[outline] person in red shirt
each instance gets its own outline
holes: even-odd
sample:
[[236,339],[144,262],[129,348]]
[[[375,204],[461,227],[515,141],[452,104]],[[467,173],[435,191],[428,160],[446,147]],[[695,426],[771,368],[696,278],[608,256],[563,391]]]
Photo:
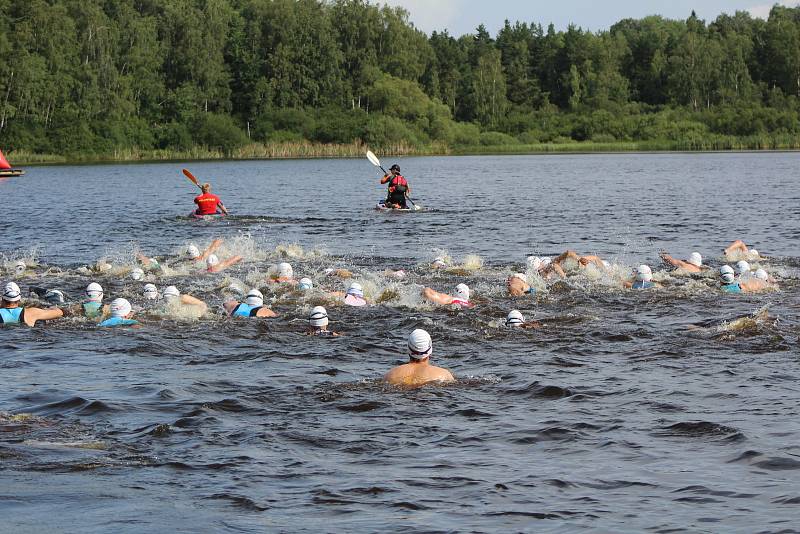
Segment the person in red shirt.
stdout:
[[381,179],[381,184],[389,184],[387,198],[384,205],[389,208],[400,209],[407,209],[406,198],[410,191],[410,187],[407,181],[400,173],[400,167],[396,164],[390,168],[390,172]]
[[201,187],[202,194],[198,196],[194,199],[194,202],[198,207],[195,213],[198,215],[214,215],[220,212],[226,215],[229,213],[220,199],[215,195],[211,193],[211,187],[209,183],[204,183]]

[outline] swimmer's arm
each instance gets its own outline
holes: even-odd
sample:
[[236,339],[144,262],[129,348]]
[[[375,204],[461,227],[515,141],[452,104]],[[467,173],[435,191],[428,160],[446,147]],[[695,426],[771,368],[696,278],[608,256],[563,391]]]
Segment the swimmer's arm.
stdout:
[[256,316],[262,318],[273,318],[278,316],[278,314],[272,310],[264,306],[260,308],[257,312]]
[[732,243],[728,247],[724,249],[724,253],[729,256],[733,252],[737,251],[746,253],[748,252],[748,248],[745,243],[741,240],[737,240]]
[[137,253],[137,260],[145,267],[150,267],[151,263],[151,259],[143,254],[141,253]]
[[665,252],[661,252],[660,256],[663,261],[677,268],[686,268],[688,264],[685,262],[672,257],[672,256]]
[[197,260],[197,261],[201,262],[205,262],[209,255],[213,254],[223,243],[223,239],[218,238],[213,241],[201,255]]
[[240,303],[236,301],[231,300],[223,303],[223,307],[225,310],[226,314],[230,316],[236,308]]
[[241,256],[235,256],[228,259],[220,263],[212,268],[210,272],[220,272],[226,269],[239,262],[243,259]]
[[623,282],[623,287],[630,289],[632,288],[633,282],[634,281],[628,280]]
[[207,309],[207,304],[201,300],[197,298],[187,294],[182,294],[180,297],[182,303],[188,305],[198,307],[203,311],[200,313],[205,313]]
[[448,305],[452,303],[453,299],[450,295],[446,295],[438,292],[430,288],[424,287],[422,292],[422,296],[427,300],[437,304],[444,305]]
[[534,329],[541,328],[542,324],[538,321],[530,321],[522,324],[521,327],[525,329]]
[[750,280],[739,281],[739,284],[743,292],[749,293],[762,291],[768,287],[764,282],[758,279],[752,279]]
[[585,256],[582,256],[579,261],[584,265],[588,265],[589,263],[593,263],[601,269],[605,269],[605,265],[604,265],[602,260],[599,256],[593,255],[589,255]]
[[30,327],[35,326],[36,322],[42,320],[49,320],[63,317],[64,313],[62,309],[56,308],[47,309],[33,308],[27,308],[24,312],[24,322]]

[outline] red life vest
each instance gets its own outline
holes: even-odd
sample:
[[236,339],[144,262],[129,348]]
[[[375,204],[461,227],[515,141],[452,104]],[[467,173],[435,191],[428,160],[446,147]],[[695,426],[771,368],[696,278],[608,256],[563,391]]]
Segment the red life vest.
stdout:
[[[389,186],[388,191],[391,193],[395,192],[395,188],[398,186],[405,186],[407,191],[408,184],[407,180],[403,176],[398,174],[389,180]],[[405,193],[405,190],[401,192]]]
[[217,213],[217,206],[222,203],[216,195],[209,193],[205,193],[198,196],[193,201],[198,205],[197,214],[202,215],[212,215]]

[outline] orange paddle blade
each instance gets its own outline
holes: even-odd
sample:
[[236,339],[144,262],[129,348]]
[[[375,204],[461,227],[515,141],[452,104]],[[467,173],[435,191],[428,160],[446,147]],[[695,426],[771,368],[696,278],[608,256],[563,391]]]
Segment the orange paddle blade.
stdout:
[[197,186],[200,187],[200,185],[196,177],[187,169],[182,169],[183,174],[193,183]]

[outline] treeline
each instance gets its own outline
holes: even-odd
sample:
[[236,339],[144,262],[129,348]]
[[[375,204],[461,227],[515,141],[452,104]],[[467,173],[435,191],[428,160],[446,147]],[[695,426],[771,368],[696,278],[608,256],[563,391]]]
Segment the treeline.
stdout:
[[598,34],[571,27],[561,33],[536,23],[507,23],[493,38],[482,25],[472,34],[456,37],[440,31],[429,36],[413,27],[405,10],[351,0],[0,0],[0,148],[38,153],[67,154],[106,154],[121,150],[187,151],[201,147],[229,154],[253,144],[287,143],[366,144],[377,149],[420,149],[554,143],[662,142],[685,148],[769,148],[797,146],[800,135],[800,9],[775,6],[766,22],[739,11],[707,24],[692,14],[685,22],[652,17],[639,20],[627,19]]

